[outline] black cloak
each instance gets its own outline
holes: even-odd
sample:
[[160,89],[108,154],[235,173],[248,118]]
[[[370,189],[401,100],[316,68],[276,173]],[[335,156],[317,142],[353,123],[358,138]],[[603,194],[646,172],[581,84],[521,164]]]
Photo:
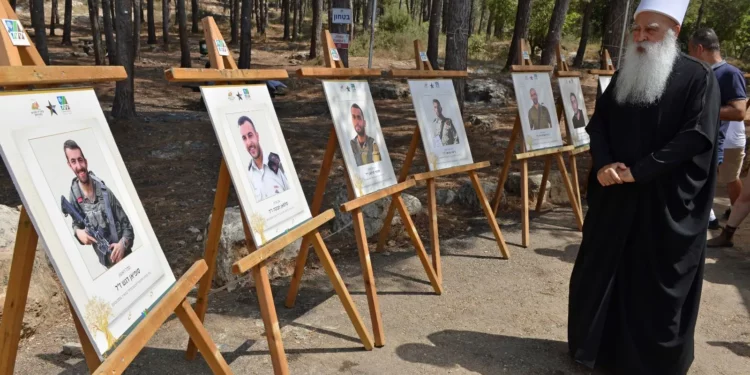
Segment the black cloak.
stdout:
[[[615,101],[614,94],[620,77],[616,73],[607,89],[597,101],[595,112],[586,130],[590,135],[593,166],[589,180],[587,200],[589,207],[584,223],[582,240],[570,281],[568,335],[570,355],[578,362],[588,366],[609,368],[625,374],[685,374],[694,359],[694,332],[699,308],[704,266],[708,219],[714,195],[717,162],[716,143],[719,127],[720,96],[715,75],[708,66],[681,53],[676,60],[664,93],[656,103],[647,106],[621,105]],[[624,163],[631,169],[635,182],[603,187],[595,176],[601,167],[616,162]]]

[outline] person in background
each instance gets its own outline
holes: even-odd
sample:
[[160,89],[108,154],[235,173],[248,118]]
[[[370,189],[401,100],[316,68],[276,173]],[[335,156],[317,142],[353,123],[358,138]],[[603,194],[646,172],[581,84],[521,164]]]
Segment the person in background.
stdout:
[[[703,28],[695,31],[690,40],[688,47],[690,55],[710,65],[718,81],[721,98],[721,108],[720,115],[721,125],[718,145],[719,161],[717,184],[726,184],[731,206],[735,203],[739,196],[743,185],[740,178],[740,174],[745,154],[746,138],[744,122],[747,98],[746,93],[746,83],[742,72],[722,58],[719,40],[714,30],[710,28]],[[712,210],[709,225],[709,229],[719,229],[718,220]],[[724,213],[724,218],[729,219],[731,208]]]

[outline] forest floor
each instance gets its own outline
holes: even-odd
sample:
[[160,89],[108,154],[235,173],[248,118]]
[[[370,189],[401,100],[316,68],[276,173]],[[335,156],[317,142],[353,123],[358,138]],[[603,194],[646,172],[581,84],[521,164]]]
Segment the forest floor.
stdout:
[[[386,254],[372,254],[386,330],[387,346],[364,353],[322,271],[313,266],[305,279],[297,307],[288,310],[281,306],[289,279],[273,281],[283,338],[293,373],[458,373],[567,374],[588,373],[566,359],[567,284],[581,234],[572,228],[573,217],[570,208],[556,207],[532,218],[532,247],[521,249],[518,200],[510,197],[498,215],[513,257],[501,261],[480,214],[456,204],[439,208],[441,245],[444,251],[445,295],[433,296],[408,241],[400,238]],[[165,80],[163,71],[180,63],[179,43],[174,33],[169,53],[142,40],[142,53],[136,64],[136,119],[125,121],[109,119],[113,134],[139,196],[175,274],[179,276],[204,253],[188,227],[203,228],[211,211],[221,155],[210,120],[198,93]],[[710,250],[708,256],[702,306],[696,338],[696,361],[691,374],[750,374],[750,230],[740,231],[735,249]],[[319,81],[290,79],[288,94],[274,99],[275,108],[306,196],[310,203],[331,123],[325,98]],[[236,374],[271,373],[271,363],[254,293],[237,290],[213,293],[206,325]],[[85,373],[83,357],[60,354],[62,343],[77,341],[71,318],[63,316],[49,322],[50,329],[21,342],[16,374]],[[481,180],[495,183],[517,108],[511,103],[503,107],[467,102],[464,119],[473,114],[500,114],[500,123],[488,129],[466,126],[474,161],[490,160],[491,167],[479,172]],[[203,373],[209,370],[203,361],[185,362],[181,351],[187,338],[177,319],[170,319],[131,366],[129,373]],[[395,170],[400,170],[416,121],[410,98],[398,100],[374,100]],[[270,24],[267,38],[253,40],[252,68],[296,68],[289,63],[295,53],[307,52],[308,41],[283,42],[278,24]],[[356,248],[350,240],[336,234],[326,240],[329,248],[342,250],[333,256],[368,327],[369,321]],[[93,57],[73,57],[80,47],[60,47],[58,36],[49,41],[51,59],[55,65],[94,65]],[[4,165],[0,170],[0,204],[15,206],[21,203]],[[95,85],[104,112],[108,115],[114,94],[114,84]],[[582,81],[588,112],[592,113],[596,89],[594,77],[585,73]],[[329,180],[330,192],[344,187],[343,164],[337,157]],[[374,59],[374,68],[412,68],[413,60]],[[203,67],[207,60],[197,52],[201,34],[193,34],[190,41],[194,67]],[[589,162],[584,154],[578,160],[580,183],[585,183]],[[426,215],[417,215],[416,222],[423,241],[427,242]],[[73,38],[89,38],[87,24],[76,22]],[[438,188],[455,188],[467,179],[439,179]],[[367,57],[351,57],[350,67],[366,67]],[[425,188],[414,188],[408,192],[426,203]],[[542,160],[531,159],[529,170],[542,170]],[[412,172],[425,170],[420,154]],[[228,205],[238,205],[233,191]],[[717,199],[717,205],[726,205],[726,199]],[[324,207],[331,207],[328,193]],[[500,66],[488,64],[492,72]]]

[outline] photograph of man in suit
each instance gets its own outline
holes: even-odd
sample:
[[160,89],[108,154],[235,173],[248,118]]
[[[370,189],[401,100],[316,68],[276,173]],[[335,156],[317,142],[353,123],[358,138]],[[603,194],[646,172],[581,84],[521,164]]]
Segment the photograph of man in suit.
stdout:
[[574,114],[572,118],[572,122],[575,129],[584,128],[586,125],[586,121],[584,117],[583,110],[578,108],[578,101],[575,93],[570,93],[570,99],[571,107],[573,110]]

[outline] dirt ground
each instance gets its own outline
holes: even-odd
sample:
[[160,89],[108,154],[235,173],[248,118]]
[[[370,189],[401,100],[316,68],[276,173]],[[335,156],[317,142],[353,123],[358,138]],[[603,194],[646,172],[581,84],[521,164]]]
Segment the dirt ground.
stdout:
[[[589,372],[570,363],[566,356],[567,284],[581,235],[572,227],[573,213],[564,207],[534,217],[531,228],[532,247],[521,249],[517,200],[509,199],[499,216],[513,258],[499,261],[497,248],[481,216],[459,205],[439,207],[441,245],[444,255],[444,295],[435,297],[407,240],[399,240],[388,253],[372,255],[386,330],[386,347],[365,352],[322,271],[311,264],[295,309],[282,307],[289,279],[274,280],[274,293],[285,345],[292,373],[326,374],[331,373],[374,374],[386,373],[584,374]],[[118,147],[170,265],[178,278],[204,251],[187,228],[203,228],[210,213],[221,155],[213,130],[198,93],[164,80],[164,70],[179,64],[179,46],[175,36],[169,52],[147,46],[143,37],[141,59],[137,62],[136,91],[137,119],[129,121],[109,120]],[[709,250],[693,374],[750,374],[750,258],[747,253],[749,233],[746,228],[738,233],[736,249]],[[310,203],[331,123],[320,82],[312,80],[288,80],[289,94],[274,99],[274,105],[307,198]],[[212,293],[206,325],[236,374],[271,374],[271,363],[254,292],[237,290]],[[23,341],[16,364],[17,374],[74,374],[86,372],[82,356],[61,354],[62,343],[78,341],[71,319],[66,316],[50,318],[49,329]],[[208,373],[204,360],[186,362],[182,352],[188,338],[173,316],[131,366],[127,373],[160,374]],[[502,107],[469,103],[464,111],[464,120],[472,114],[500,114],[502,123],[489,129],[466,127],[475,161],[489,160],[493,165],[480,173],[481,180],[495,183],[517,108],[512,104]],[[375,100],[376,107],[395,169],[400,170],[416,120],[410,100]],[[355,244],[336,234],[326,240],[330,249],[341,249],[334,257],[366,324],[370,324]],[[272,24],[266,41],[254,41],[253,68],[289,68],[290,55],[307,50],[307,43],[280,42],[278,26]],[[77,47],[59,47],[59,36],[49,41],[54,64],[93,65],[93,57],[71,57]],[[0,204],[14,206],[21,203],[4,166],[0,170]],[[108,114],[114,94],[114,83],[95,86],[104,112]],[[342,160],[337,156],[329,182],[329,192],[344,187]],[[583,81],[589,114],[593,112],[596,78],[585,74]],[[375,60],[375,68],[412,68],[413,61]],[[207,60],[198,54],[199,34],[190,37],[194,67],[202,67]],[[589,161],[583,154],[578,162],[580,183],[585,183]],[[415,219],[423,239],[427,241],[426,215],[418,215]],[[440,179],[438,187],[459,186],[465,179]],[[418,187],[408,191],[425,202],[425,188]],[[367,58],[351,58],[350,66],[366,66]],[[529,170],[542,170],[542,162],[532,159]],[[723,212],[727,199],[718,198],[716,212]],[[87,31],[85,25],[76,25],[74,38]],[[413,172],[425,169],[418,154]],[[237,205],[236,197],[231,195],[229,205]]]

